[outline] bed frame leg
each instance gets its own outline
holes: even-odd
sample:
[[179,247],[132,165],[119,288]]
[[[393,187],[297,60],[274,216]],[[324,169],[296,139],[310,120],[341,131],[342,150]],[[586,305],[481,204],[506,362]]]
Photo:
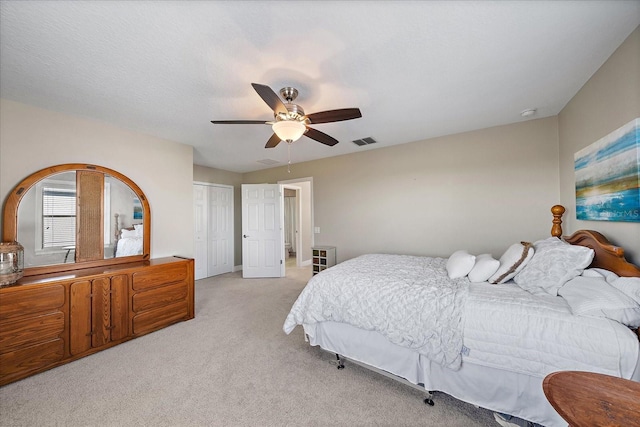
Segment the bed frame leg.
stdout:
[[[434,406],[433,395],[433,391],[427,390],[427,397],[422,401],[426,404],[430,406]],[[343,361],[338,353],[335,353],[337,362],[337,369],[340,370],[344,369],[345,366]]]
[[338,362],[337,369],[339,370],[344,369],[344,363],[342,359],[341,359],[339,354],[336,354],[337,364]]
[[424,399],[424,403],[430,406],[434,406],[434,402],[432,399],[433,395],[432,391],[428,391],[428,396]]

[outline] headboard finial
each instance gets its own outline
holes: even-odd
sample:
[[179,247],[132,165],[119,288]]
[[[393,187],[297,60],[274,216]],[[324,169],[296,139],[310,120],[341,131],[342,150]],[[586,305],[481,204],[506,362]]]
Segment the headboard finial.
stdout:
[[565,210],[564,206],[560,205],[554,205],[551,209],[553,216],[553,225],[551,231],[552,236],[560,238],[563,234],[561,223],[562,225],[562,215],[564,214]]

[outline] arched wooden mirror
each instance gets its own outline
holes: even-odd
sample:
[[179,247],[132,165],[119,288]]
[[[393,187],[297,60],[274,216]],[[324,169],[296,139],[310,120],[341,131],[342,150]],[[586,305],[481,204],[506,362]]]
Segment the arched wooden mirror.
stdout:
[[151,223],[149,202],[140,188],[126,176],[105,167],[83,164],[63,164],[41,170],[31,175],[18,184],[10,194],[5,203],[3,221],[3,241],[19,241],[24,248],[24,275],[27,276],[138,261],[149,259]]

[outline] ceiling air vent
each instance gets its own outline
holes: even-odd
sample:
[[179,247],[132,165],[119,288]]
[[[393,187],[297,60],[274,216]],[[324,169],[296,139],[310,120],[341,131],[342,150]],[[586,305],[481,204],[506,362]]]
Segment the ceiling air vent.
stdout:
[[373,144],[377,142],[377,141],[370,137],[367,137],[365,138],[352,141],[355,144],[359,146],[361,146]]
[[271,159],[264,159],[262,160],[258,160],[257,162],[262,164],[269,165],[274,165],[279,163],[281,162]]

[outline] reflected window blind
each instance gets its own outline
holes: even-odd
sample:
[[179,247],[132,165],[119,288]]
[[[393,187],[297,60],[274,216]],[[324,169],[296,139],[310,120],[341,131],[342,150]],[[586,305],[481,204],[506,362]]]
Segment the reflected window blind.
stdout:
[[42,220],[43,240],[43,248],[50,248],[75,245],[76,213],[76,193],[75,189],[56,188],[46,187],[43,190],[43,215]]

